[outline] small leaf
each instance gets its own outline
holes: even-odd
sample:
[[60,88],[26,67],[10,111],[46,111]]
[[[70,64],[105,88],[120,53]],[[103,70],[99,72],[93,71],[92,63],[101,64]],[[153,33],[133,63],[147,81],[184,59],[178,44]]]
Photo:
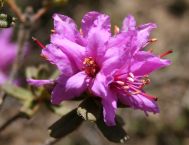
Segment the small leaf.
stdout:
[[18,99],[23,100],[32,100],[33,96],[33,94],[27,90],[25,89],[12,84],[8,84],[8,83],[3,85],[2,84],[1,89],[7,93],[8,94]]
[[97,104],[94,99],[93,100],[90,96],[90,98],[88,98],[81,103],[77,109],[77,112],[79,116],[80,116],[85,120],[91,121],[93,122],[97,120],[99,118],[101,110],[100,106],[98,105]]
[[75,109],[73,110],[62,117],[51,126],[49,128],[50,132],[50,136],[56,138],[60,138],[64,137],[75,130],[81,125],[83,120],[82,119],[82,118],[77,115],[77,110]]
[[130,138],[128,137],[126,132],[118,122],[116,122],[116,126],[108,126],[104,123],[103,118],[100,119],[96,121],[98,122],[96,122],[98,127],[104,136],[110,141],[117,143],[124,143]]
[[63,104],[57,105],[52,105],[52,103],[48,100],[46,100],[45,103],[46,107],[51,111],[56,114],[62,116],[69,112],[71,109]]
[[56,79],[60,74],[61,73],[57,70],[55,70],[50,77],[50,79]]
[[38,71],[36,67],[27,67],[26,70],[26,77],[29,78],[37,78],[38,74]]
[[37,101],[33,100],[30,101],[23,101],[23,106],[21,108],[21,112],[23,112],[29,116],[30,117],[32,117],[39,109],[41,105],[42,104]]

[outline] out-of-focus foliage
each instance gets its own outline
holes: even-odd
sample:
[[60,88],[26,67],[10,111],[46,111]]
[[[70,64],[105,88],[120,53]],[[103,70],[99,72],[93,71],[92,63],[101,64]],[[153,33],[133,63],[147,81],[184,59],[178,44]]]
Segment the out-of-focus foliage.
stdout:
[[4,1],[5,0],[0,0],[0,6],[3,7]]
[[[135,16],[137,20],[141,23],[152,21],[158,24],[158,29],[155,30],[154,36],[158,39],[157,43],[151,46],[154,50],[158,54],[166,49],[173,49],[174,53],[168,57],[172,60],[173,64],[169,69],[162,71],[151,76],[152,82],[149,91],[158,96],[158,102],[160,106],[160,115],[156,116],[150,114],[149,117],[145,117],[143,113],[138,111],[134,112],[128,109],[124,111],[118,111],[126,123],[125,125],[131,138],[128,143],[134,145],[189,145],[189,128],[188,124],[189,116],[189,95],[188,91],[189,87],[188,67],[189,61],[189,39],[189,27],[188,29],[189,21],[188,17],[189,13],[189,5],[188,0],[164,0],[154,1],[148,0],[144,1],[136,0],[78,0],[58,1],[55,0],[56,4],[52,6],[45,15],[42,16],[33,26],[32,33],[31,35],[36,37],[46,45],[49,41],[49,35],[52,28],[52,14],[56,12],[68,15],[79,21],[84,13],[90,10],[99,10],[111,15],[112,19],[112,23],[121,26],[121,21],[127,14],[131,14]],[[25,121],[15,122],[0,135],[0,145],[10,145],[14,144],[25,145],[39,145],[50,136],[47,130],[48,127],[59,119],[62,114],[63,115],[79,105],[80,108],[77,109],[76,113],[81,115],[85,119],[92,114],[87,114],[85,108],[79,101],[62,104],[63,107],[55,106],[51,106],[49,102],[42,103],[40,107],[31,120],[24,122]],[[96,145],[113,144],[110,143],[100,135],[96,125],[88,121],[82,124],[77,130],[62,140],[59,144],[74,145]],[[25,69],[29,66],[38,66],[47,63],[40,56],[41,50],[29,39],[32,46],[32,50],[24,60],[23,66],[19,71],[18,76],[26,78],[25,73]],[[19,111],[23,103],[16,101],[13,97],[8,97],[0,113],[0,124],[6,121],[10,116]],[[33,7],[35,13],[43,6],[40,0],[16,0],[17,3],[23,12],[28,5]],[[49,78],[56,69],[51,65],[48,65],[47,72],[42,71],[40,78]],[[8,14],[12,16],[15,16],[13,12],[4,4],[2,13]],[[30,87],[36,93],[32,97],[40,96],[42,88],[38,89]],[[24,80],[22,87],[23,90],[28,90],[28,86]],[[57,114],[50,113],[49,109]],[[91,120],[95,120],[94,116],[92,115]],[[16,24],[16,28],[18,28],[20,24]],[[15,28],[15,34],[19,30]],[[31,74],[32,70],[26,70]],[[46,96],[49,100],[51,96]],[[13,38],[18,37],[14,34]],[[32,105],[36,104],[35,100]],[[67,132],[71,132],[68,128]],[[9,88],[6,88],[8,93]],[[11,96],[12,89],[10,92],[10,96]],[[106,132],[104,135],[108,136]],[[60,133],[62,128],[59,129]]]
[[15,22],[16,18],[8,15],[6,14],[1,13],[0,16],[0,28],[7,28],[15,25]]

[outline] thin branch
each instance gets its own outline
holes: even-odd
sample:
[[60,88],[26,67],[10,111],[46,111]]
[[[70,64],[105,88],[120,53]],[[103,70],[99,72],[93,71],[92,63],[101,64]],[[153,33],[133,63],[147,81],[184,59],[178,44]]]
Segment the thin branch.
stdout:
[[[24,47],[25,43],[29,38],[32,27],[33,21],[32,22],[31,18],[33,15],[33,9],[31,7],[27,7],[25,11],[25,13],[21,14],[25,17],[27,21],[26,21],[23,23],[21,23],[19,28],[17,40],[18,44],[17,53],[16,57],[11,69],[8,81],[6,82],[11,83],[12,83],[17,75],[18,72],[23,62],[24,54],[25,50],[24,50],[25,48]],[[4,99],[5,99],[6,95],[6,93],[5,92],[1,92],[0,95],[0,105],[2,104]],[[10,0],[9,1],[14,3],[16,5],[14,2],[15,1]]]
[[[47,12],[50,6],[50,2],[49,4],[46,0],[43,2],[47,2],[43,5],[45,6],[39,10],[35,15],[33,12],[33,11],[32,7],[27,7],[25,11],[25,13],[22,13],[18,6],[16,4],[14,0],[7,0],[8,5],[9,5],[12,10],[16,15],[22,23],[20,25],[18,36],[18,46],[17,55],[11,70],[10,72],[10,76],[8,82],[8,83],[12,83],[12,82],[15,78],[20,68],[23,61],[24,53],[24,45],[25,43],[28,39],[30,35],[33,24],[43,15]],[[0,105],[1,105],[6,96],[6,94],[5,92],[1,92],[0,95]]]
[[25,22],[25,18],[20,9],[15,2],[15,0],[8,0],[6,1],[9,6],[18,18],[21,22]]
[[38,20],[40,18],[49,10],[50,6],[51,5],[47,4],[45,6],[38,10],[36,14],[32,17],[32,21],[34,21],[34,22]]
[[23,118],[27,119],[28,117],[28,115],[22,112],[19,112],[16,114],[8,120],[1,126],[0,127],[0,133],[13,123],[19,119],[23,119],[21,118],[25,119]]
[[25,49],[24,51],[24,45],[26,41],[29,37],[30,33],[30,29],[26,29],[21,27],[25,27],[21,25],[21,26],[18,36],[18,46],[16,58],[13,64],[10,74],[9,81],[7,82],[11,83],[15,78],[21,65],[22,65],[22,61],[24,56]]

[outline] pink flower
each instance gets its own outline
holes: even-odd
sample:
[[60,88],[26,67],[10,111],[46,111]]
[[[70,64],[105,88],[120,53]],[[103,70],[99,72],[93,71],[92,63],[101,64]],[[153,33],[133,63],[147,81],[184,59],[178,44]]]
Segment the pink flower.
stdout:
[[1,52],[0,55],[0,85],[6,81],[8,77],[7,74],[8,76],[8,70],[9,70],[12,63],[13,62],[16,55],[16,49],[17,45],[15,43],[11,42],[12,29],[10,28],[8,29],[3,29],[0,33],[0,45],[1,43],[0,52]]
[[[157,104],[155,102],[155,98],[144,93],[143,88],[148,82],[147,75],[155,70],[170,64],[170,62],[152,54],[150,52],[146,52],[141,49],[149,43],[149,34],[151,29],[155,27],[155,24],[147,24],[136,28],[134,18],[130,16],[124,20],[122,31],[115,36],[111,36],[110,19],[107,15],[96,12],[89,12],[82,19],[81,31],[79,32],[76,25],[71,18],[63,15],[56,14],[53,16],[54,20],[54,29],[55,33],[51,35],[51,44],[47,45],[42,51],[42,55],[52,63],[57,66],[61,73],[52,92],[52,104],[58,104],[65,100],[73,99],[75,97],[79,96],[84,92],[88,90],[92,93],[93,96],[100,97],[103,107],[104,120],[107,125],[115,125],[115,113],[117,106],[117,102],[119,101],[134,108],[141,109],[145,111],[158,112]],[[44,80],[38,81],[30,79],[29,83],[40,86],[41,85],[47,84],[52,81]]]

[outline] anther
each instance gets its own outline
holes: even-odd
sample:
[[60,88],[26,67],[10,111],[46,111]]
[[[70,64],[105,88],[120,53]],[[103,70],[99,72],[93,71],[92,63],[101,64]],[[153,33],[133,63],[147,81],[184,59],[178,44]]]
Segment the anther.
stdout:
[[55,33],[56,31],[53,29],[51,29],[51,33]]
[[122,87],[124,90],[128,90],[129,88],[130,87],[126,85]]
[[114,27],[114,34],[118,34],[120,32],[120,28],[116,25]]
[[130,77],[127,77],[127,78],[130,82],[134,82],[134,79]]
[[93,77],[97,74],[98,70],[99,70],[97,65],[95,61],[94,61],[92,57],[88,57],[84,59],[83,64],[83,68],[86,74],[92,77]]
[[116,83],[122,86],[126,84],[122,81],[115,81]]
[[130,72],[129,75],[131,78],[134,78],[134,74]]
[[153,38],[147,41],[150,43],[155,42],[158,40],[155,38]]
[[83,31],[80,27],[79,31],[81,35],[83,35]]

